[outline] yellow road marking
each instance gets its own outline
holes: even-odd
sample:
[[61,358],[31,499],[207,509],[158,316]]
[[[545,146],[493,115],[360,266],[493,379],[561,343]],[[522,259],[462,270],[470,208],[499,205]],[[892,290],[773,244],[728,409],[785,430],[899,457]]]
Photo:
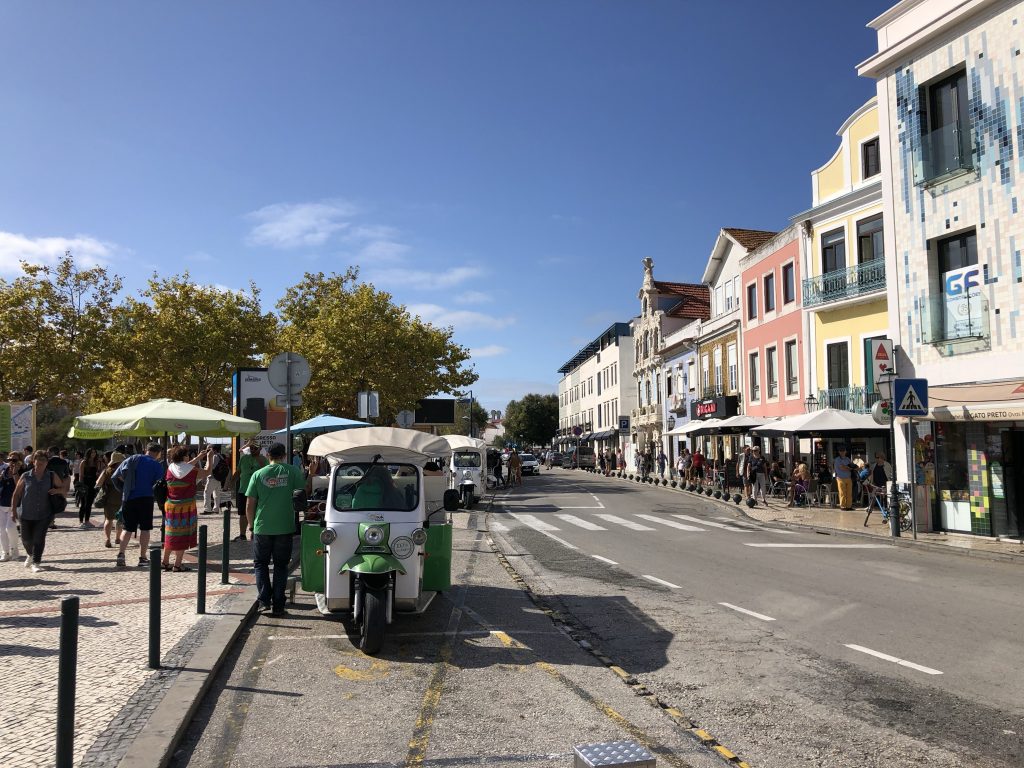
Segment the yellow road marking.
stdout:
[[386,661],[374,659],[370,659],[370,665],[368,669],[362,670],[354,669],[345,665],[338,665],[334,670],[335,674],[342,679],[359,682],[367,682],[379,680],[386,677],[391,673]]

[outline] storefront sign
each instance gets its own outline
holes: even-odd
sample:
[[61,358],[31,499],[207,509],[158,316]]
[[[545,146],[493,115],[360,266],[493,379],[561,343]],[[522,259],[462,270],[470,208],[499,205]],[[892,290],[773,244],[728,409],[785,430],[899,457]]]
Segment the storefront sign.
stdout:
[[980,265],[972,265],[960,269],[949,271],[943,275],[945,306],[945,338],[950,339],[978,337],[983,327],[983,308],[980,292],[982,269]]
[[738,396],[725,396],[691,403],[691,420],[701,420],[709,418],[725,419],[738,414]]
[[702,418],[716,414],[718,409],[717,402],[718,401],[713,400],[709,401],[704,401],[697,404],[697,417]]

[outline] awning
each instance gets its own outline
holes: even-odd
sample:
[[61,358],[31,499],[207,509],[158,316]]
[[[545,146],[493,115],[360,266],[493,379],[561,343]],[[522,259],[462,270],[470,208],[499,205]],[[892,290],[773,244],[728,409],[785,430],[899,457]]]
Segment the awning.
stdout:
[[772,418],[763,418],[744,415],[738,415],[723,420],[718,423],[715,431],[725,434],[734,434],[745,433],[753,428],[762,426],[778,419]]
[[677,431],[672,431],[676,434],[685,435],[695,434],[698,430],[705,430],[712,431],[714,426],[720,424],[723,420],[713,418],[704,420],[693,420],[688,423]]
[[760,437],[777,437],[787,435],[813,436],[820,435],[855,436],[888,431],[888,427],[877,424],[870,415],[830,408],[826,408],[808,413],[791,416],[753,428],[750,431]]
[[609,429],[603,431],[595,432],[591,434],[590,439],[595,440],[603,440],[608,438],[615,434],[616,430]]
[[929,386],[928,393],[930,412],[928,416],[919,418],[931,420],[953,422],[982,421],[1007,421],[1024,420],[1024,380],[1017,379],[1008,381],[933,386]]
[[686,428],[693,422],[688,421],[664,433],[665,436],[682,436],[686,434]]

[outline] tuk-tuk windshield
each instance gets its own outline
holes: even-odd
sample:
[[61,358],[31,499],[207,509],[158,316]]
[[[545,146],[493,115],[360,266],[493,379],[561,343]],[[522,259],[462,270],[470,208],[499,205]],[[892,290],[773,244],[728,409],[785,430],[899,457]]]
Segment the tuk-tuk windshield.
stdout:
[[369,510],[412,511],[418,506],[420,494],[419,475],[416,466],[409,464],[373,464],[368,462],[343,464],[335,468],[333,506],[339,510]]
[[453,454],[454,467],[459,468],[481,468],[481,456],[479,451],[455,451]]

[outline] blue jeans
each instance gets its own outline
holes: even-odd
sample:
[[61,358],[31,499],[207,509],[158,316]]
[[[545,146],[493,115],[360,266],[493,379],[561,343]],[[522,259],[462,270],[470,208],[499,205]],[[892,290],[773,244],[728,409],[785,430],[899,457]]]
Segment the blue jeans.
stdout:
[[[283,610],[285,605],[285,597],[288,574],[288,566],[292,550],[292,533],[272,535],[253,534],[253,545],[255,576],[259,602],[265,606],[271,606],[273,610]],[[269,571],[271,560],[274,566],[272,586]]]

